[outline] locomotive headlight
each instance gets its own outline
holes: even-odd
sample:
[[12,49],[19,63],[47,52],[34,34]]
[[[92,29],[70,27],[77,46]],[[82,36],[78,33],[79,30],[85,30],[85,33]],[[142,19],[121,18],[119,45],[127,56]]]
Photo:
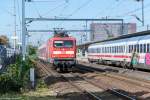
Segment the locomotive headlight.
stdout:
[[66,51],[66,54],[74,54],[74,51]]
[[53,51],[53,54],[61,54],[61,51]]

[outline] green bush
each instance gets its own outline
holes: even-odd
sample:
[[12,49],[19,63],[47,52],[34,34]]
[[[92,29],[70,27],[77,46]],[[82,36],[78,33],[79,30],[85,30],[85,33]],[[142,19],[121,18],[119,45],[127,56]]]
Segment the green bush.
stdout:
[[27,56],[25,61],[22,61],[22,57],[19,55],[16,56],[15,59],[12,59],[16,62],[15,63],[8,65],[7,68],[6,72],[2,74],[0,74],[0,93],[5,93],[11,91],[17,91],[17,92],[21,90],[21,88],[27,88],[29,84],[29,74],[30,68],[31,68],[35,67],[36,63],[37,56],[36,55],[36,49],[38,48],[30,46],[29,47],[29,56]]
[[21,88],[27,88],[29,84],[29,74],[30,68],[35,66],[35,62],[33,58],[31,57],[26,57],[26,60],[24,61],[22,61],[20,56],[18,56],[17,55],[15,64],[11,64],[8,66],[6,67],[8,67],[6,72],[0,75],[0,91],[1,93],[5,93],[9,91],[17,91],[17,92],[21,90]]

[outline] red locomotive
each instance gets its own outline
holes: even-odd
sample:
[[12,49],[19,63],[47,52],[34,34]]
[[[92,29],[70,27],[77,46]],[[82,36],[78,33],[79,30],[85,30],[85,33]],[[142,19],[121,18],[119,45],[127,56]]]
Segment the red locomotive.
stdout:
[[52,38],[48,39],[48,41],[44,44],[38,48],[38,55],[39,59],[41,59],[45,61],[49,62],[54,65],[56,69],[58,68],[61,70],[59,71],[69,70],[67,69],[71,68],[76,65],[76,39],[67,35],[62,35],[62,36],[57,34]]

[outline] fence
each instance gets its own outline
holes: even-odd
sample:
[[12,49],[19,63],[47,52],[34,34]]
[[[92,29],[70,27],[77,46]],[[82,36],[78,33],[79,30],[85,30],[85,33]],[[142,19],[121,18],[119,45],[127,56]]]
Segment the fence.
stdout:
[[17,55],[20,53],[18,52],[19,50],[14,51],[14,49],[10,48],[5,47],[7,46],[1,45],[0,45],[0,72],[6,71],[5,70],[7,65],[14,63],[15,63],[16,58],[16,54]]

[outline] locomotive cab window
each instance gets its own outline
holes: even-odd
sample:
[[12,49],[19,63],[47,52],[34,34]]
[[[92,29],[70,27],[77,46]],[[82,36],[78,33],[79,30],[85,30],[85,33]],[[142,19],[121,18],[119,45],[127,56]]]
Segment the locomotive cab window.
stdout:
[[73,41],[71,40],[64,40],[62,41],[54,41],[54,47],[72,47],[73,45]]

